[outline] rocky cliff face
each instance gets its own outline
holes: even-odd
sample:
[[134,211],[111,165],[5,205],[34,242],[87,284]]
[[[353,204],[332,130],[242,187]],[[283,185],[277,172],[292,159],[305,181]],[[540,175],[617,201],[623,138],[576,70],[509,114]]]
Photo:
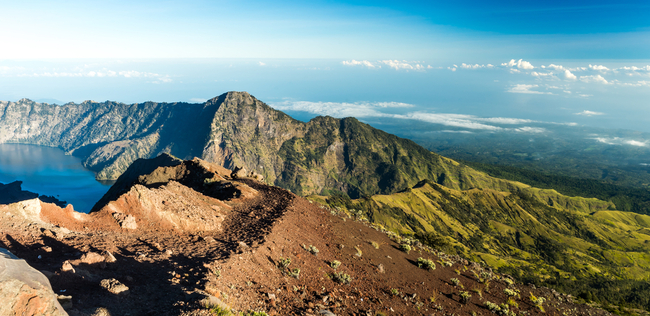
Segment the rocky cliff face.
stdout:
[[229,92],[202,104],[145,102],[131,105],[107,101],[103,103],[89,101],[79,104],[70,103],[62,106],[36,103],[26,99],[15,102],[0,102],[0,142],[26,143],[61,147],[68,153],[84,158],[84,165],[97,173],[97,179],[117,179],[136,159],[154,157],[165,152],[186,160],[196,157],[230,168],[241,166],[264,176],[265,182],[286,188],[298,194],[326,194],[344,192],[353,197],[382,193],[392,193],[412,186],[422,179],[429,179],[452,188],[465,189],[479,186],[493,188],[509,185],[428,151],[412,142],[373,128],[353,118],[339,119],[328,117],[318,117],[307,123],[298,121],[279,111],[273,109],[245,92]]

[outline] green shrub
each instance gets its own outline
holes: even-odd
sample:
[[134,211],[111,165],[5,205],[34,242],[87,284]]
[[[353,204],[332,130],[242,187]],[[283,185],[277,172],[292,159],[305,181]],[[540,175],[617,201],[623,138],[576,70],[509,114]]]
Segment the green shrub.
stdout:
[[350,284],[350,283],[352,279],[350,275],[340,272],[333,272],[335,273],[331,274],[331,278],[336,282],[343,284]]
[[331,268],[335,269],[335,270],[341,266],[341,262],[337,260],[334,260],[330,262],[330,264]]
[[460,295],[460,302],[464,304],[470,303],[469,302],[471,298],[471,294],[470,294],[466,291],[461,291],[459,295]]
[[280,257],[278,264],[279,268],[283,270],[283,271],[287,269],[291,263],[291,259],[289,258],[284,258]]
[[410,245],[406,244],[401,244],[399,248],[403,251],[407,253],[408,255],[409,253],[412,249]]
[[429,270],[435,270],[436,268],[436,266],[432,259],[425,259],[421,257],[419,257],[417,261],[418,267]]

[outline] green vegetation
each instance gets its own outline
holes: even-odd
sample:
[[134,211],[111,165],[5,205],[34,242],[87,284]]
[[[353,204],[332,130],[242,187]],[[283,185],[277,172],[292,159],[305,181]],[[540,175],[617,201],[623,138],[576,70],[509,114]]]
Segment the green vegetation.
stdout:
[[543,297],[536,297],[531,291],[529,299],[541,312],[544,312],[543,303],[547,300]]
[[334,260],[330,262],[330,264],[331,268],[335,270],[340,267],[341,263],[341,262],[337,260]]
[[280,257],[280,258],[278,261],[278,266],[283,272],[287,271],[289,266],[291,263],[291,259],[287,257],[288,258],[284,258]]
[[[373,224],[403,235],[413,236],[424,244],[448,253],[458,254],[474,261],[485,263],[498,271],[511,275],[520,282],[552,287],[578,297],[590,294],[590,299],[597,302],[640,308],[650,309],[650,286],[645,282],[650,276],[650,216],[618,211],[613,203],[592,198],[568,197],[551,190],[534,188],[514,181],[507,191],[489,189],[453,190],[431,181],[422,181],[411,189],[389,195],[380,195],[354,200],[343,197],[328,197],[344,212],[348,209],[360,210]],[[490,276],[477,275],[477,279],[487,284],[484,291],[489,292]],[[508,285],[512,280],[502,280]],[[447,263],[441,259],[441,267]]]
[[311,245],[307,246],[303,244],[302,245],[303,249],[304,249],[313,254],[313,255],[317,255],[319,252],[319,251],[315,246]]
[[417,260],[417,263],[418,267],[429,270],[435,270],[436,268],[436,266],[432,259],[425,259],[421,257],[420,256]]
[[462,304],[466,304],[469,303],[472,295],[469,292],[465,291],[460,291],[459,295],[460,297],[460,301]]
[[352,280],[351,276],[347,274],[340,272],[335,272],[330,275],[330,276],[332,280],[338,283],[345,284],[350,284]]
[[618,210],[650,215],[650,189],[631,187],[615,184],[607,181],[601,180],[578,178],[570,176],[553,175],[527,169],[509,166],[493,165],[474,162],[462,161],[467,165],[477,170],[485,172],[491,176],[504,179],[522,182],[535,187],[546,189],[553,189],[564,195],[592,198],[613,202]]

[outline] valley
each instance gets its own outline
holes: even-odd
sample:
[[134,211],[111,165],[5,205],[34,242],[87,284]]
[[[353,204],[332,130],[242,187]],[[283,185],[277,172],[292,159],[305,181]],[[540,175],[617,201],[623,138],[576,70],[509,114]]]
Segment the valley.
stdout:
[[[504,315],[545,312],[532,298],[558,299],[543,307],[551,314],[591,315],[609,312],[641,314],[650,309],[647,281],[650,276],[650,221],[646,189],[637,185],[628,187],[604,181],[544,173],[519,166],[504,167],[484,163],[456,161],[430,151],[410,140],[381,131],[354,118],[317,117],[307,122],[298,121],[244,92],[227,92],[202,104],[143,102],[129,105],[115,102],[50,105],[30,101],[0,102],[0,142],[59,147],[78,159],[99,178],[116,181],[88,214],[77,213],[72,205],[64,208],[28,196],[4,205],[2,245],[48,275],[55,290],[69,290],[74,298],[65,309],[81,315],[95,314],[100,307],[115,313],[153,314],[160,305],[164,314],[202,315],[216,308],[241,311],[263,310],[280,315],[290,312],[309,316],[323,310],[345,315],[391,313],[428,315],[435,310],[448,314],[497,312]],[[121,308],[116,296],[107,295],[97,283],[113,277],[134,290]],[[109,252],[117,261],[86,262],[84,258]],[[352,285],[337,281],[342,275],[331,263],[341,261]],[[439,264],[433,272],[420,269],[427,258]],[[173,288],[167,295],[157,297],[156,288]],[[497,310],[486,303],[513,301]],[[516,298],[506,294],[508,290],[522,292]],[[116,267],[129,266],[127,273]],[[289,257],[294,265],[283,264]]]

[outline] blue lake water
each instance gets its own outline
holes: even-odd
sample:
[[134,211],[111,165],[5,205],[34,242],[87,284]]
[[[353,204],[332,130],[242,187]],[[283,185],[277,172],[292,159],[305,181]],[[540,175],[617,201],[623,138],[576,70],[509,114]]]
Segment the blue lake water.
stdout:
[[72,204],[75,210],[81,212],[88,212],[92,207],[110,188],[111,182],[102,183],[96,180],[94,173],[83,167],[79,158],[67,155],[60,149],[56,148],[21,144],[0,144],[0,183],[6,184],[18,180],[23,182],[22,189],[44,195],[53,196],[62,201]]

